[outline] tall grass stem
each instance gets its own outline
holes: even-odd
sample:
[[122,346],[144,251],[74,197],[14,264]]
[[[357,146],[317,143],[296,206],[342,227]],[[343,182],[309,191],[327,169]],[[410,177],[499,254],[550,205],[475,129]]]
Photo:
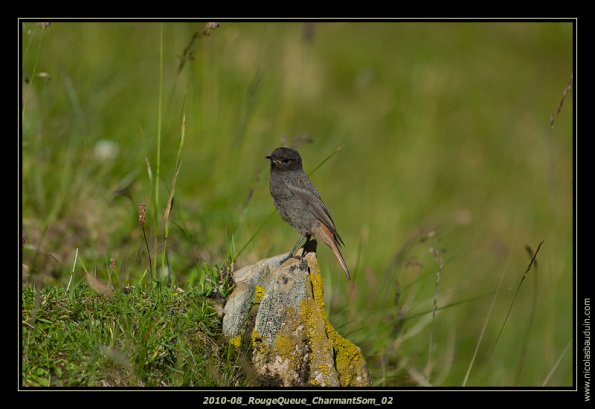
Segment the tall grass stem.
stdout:
[[[164,26],[162,22],[160,25],[160,42],[159,65],[159,89],[158,106],[157,129],[157,138],[156,155],[155,172],[153,192],[153,208],[154,230],[156,232],[158,231],[159,221],[159,189],[160,173],[161,151],[162,118],[163,85],[163,73],[164,51]],[[154,247],[154,253],[157,254],[157,234],[155,234]],[[153,266],[152,276],[156,277],[156,266]]]

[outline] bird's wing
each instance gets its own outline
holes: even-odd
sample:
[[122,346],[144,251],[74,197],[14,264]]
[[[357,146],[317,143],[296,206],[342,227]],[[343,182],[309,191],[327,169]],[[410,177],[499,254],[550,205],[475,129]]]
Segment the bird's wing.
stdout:
[[308,210],[322,223],[333,233],[336,242],[341,245],[344,244],[338,233],[328,210],[317,193],[298,187],[287,184],[287,187],[297,198],[307,203]]

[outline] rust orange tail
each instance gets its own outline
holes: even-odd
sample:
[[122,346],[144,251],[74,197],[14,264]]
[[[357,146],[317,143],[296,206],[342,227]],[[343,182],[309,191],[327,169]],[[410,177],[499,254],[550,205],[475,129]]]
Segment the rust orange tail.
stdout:
[[340,250],[338,244],[338,242],[335,236],[324,224],[320,223],[318,228],[314,233],[315,238],[319,241],[323,242],[329,246],[338,260],[345,272],[348,280],[350,280],[350,275],[349,270]]

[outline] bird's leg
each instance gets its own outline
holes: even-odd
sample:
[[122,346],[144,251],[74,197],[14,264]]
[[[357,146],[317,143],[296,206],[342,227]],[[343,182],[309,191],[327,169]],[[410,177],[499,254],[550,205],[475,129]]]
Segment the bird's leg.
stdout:
[[294,253],[295,251],[302,241],[306,236],[304,235],[302,235],[294,246],[289,254],[283,261],[284,262],[291,258],[295,258]]
[[300,258],[300,260],[303,260],[308,251],[307,250],[308,243],[310,242],[311,236],[312,235],[306,235],[306,240],[302,249],[302,254]]
[[301,243],[304,238],[308,236],[302,235],[301,235],[299,239],[294,246],[291,251],[289,256],[292,257],[294,257],[294,254],[296,250]]

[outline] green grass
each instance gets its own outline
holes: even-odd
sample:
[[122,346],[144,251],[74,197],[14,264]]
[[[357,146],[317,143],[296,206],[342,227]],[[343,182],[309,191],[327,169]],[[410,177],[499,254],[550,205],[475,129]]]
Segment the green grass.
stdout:
[[[324,163],[312,176],[346,244],[344,255],[354,279],[346,283],[330,251],[323,247],[319,251],[330,318],[337,329],[364,350],[375,385],[508,386],[542,385],[567,386],[572,384],[572,355],[565,352],[572,335],[572,89],[551,129],[550,116],[556,112],[572,71],[572,27],[570,23],[320,23],[313,26],[313,38],[305,34],[312,26],[296,23],[228,23],[205,32],[205,23],[55,23],[46,28],[30,22],[23,25],[22,185],[23,301],[34,299],[33,286],[48,294],[63,292],[69,282],[78,248],[73,282],[78,282],[89,274],[112,285],[115,300],[123,287],[133,286],[158,305],[158,283],[150,281],[147,242],[157,278],[191,293],[209,277],[216,281],[222,272],[289,250],[298,235],[275,214],[268,190],[267,154],[284,141],[298,145],[307,173]],[[64,384],[92,384],[87,367],[111,367],[98,346],[110,345],[97,327],[85,355],[66,360],[60,377],[39,358],[23,363],[23,380],[37,376]],[[191,380],[131,365],[125,382],[179,385]],[[22,334],[31,356],[56,358],[47,340],[30,335]],[[544,239],[536,264],[514,295],[530,260],[526,247],[535,248]],[[109,305],[102,303],[92,315],[107,329]],[[139,203],[146,204],[146,242],[138,218]],[[444,263],[436,290],[437,250]],[[133,351],[133,345],[114,345],[116,351]],[[171,192],[176,192],[170,212],[166,213]],[[211,382],[194,374],[191,383]],[[66,302],[62,315],[75,307]],[[46,318],[58,327],[58,316]],[[226,374],[221,384],[233,384]]]
[[49,287],[37,292],[31,288],[23,290],[22,343],[23,350],[22,367],[22,386],[238,386],[243,378],[237,352],[223,340],[220,321],[212,301],[198,290],[184,292],[163,286],[148,291],[138,288],[117,289],[110,297],[98,295],[81,283],[66,292],[64,288]]

